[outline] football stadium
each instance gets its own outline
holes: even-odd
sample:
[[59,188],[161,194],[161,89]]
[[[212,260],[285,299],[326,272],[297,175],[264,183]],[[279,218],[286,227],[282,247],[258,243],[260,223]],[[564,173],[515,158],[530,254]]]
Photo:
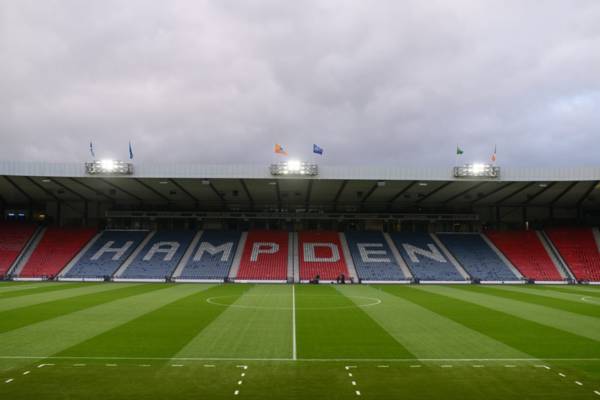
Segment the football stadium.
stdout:
[[250,398],[330,398],[600,399],[600,285],[599,179],[600,169],[502,169],[494,164],[468,165],[445,170],[366,167],[338,168],[291,160],[264,166],[146,165],[114,160],[102,160],[83,163],[0,162],[1,223],[0,238],[0,399]]

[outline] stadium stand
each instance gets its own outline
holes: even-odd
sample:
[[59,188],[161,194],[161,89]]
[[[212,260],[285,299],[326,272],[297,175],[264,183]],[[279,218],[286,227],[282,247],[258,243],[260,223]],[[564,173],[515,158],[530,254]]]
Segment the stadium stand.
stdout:
[[443,254],[439,247],[435,243],[430,234],[426,233],[403,233],[394,233],[390,235],[401,255],[411,270],[414,276],[420,280],[429,281],[464,281],[465,279],[454,266]]
[[119,271],[120,275],[119,278],[132,279],[162,279],[170,276],[188,247],[195,233],[192,231],[157,231],[141,250],[123,272]]
[[594,236],[592,229],[570,228],[555,229],[545,230],[548,236],[561,256],[577,279],[581,281],[600,281],[600,255],[598,245]]
[[345,235],[353,262],[359,278],[364,280],[381,281],[397,281],[406,279],[400,268],[394,259],[393,255],[382,233],[380,232],[347,232]]
[[148,233],[148,231],[117,231],[107,230],[102,232],[98,238],[93,244],[79,259],[64,276],[70,278],[99,278],[112,275],[137,247]]
[[82,228],[64,228],[50,227],[45,232],[38,245],[33,252],[18,276],[27,278],[36,277],[53,277],[59,273],[67,264],[92,238],[96,233],[96,229]]
[[494,244],[526,278],[542,281],[561,281],[563,279],[540,240],[535,231],[512,231],[508,232],[490,231],[485,234]]
[[471,277],[485,281],[515,281],[520,279],[513,272],[500,258],[478,233],[457,234],[453,233],[442,233],[436,235],[446,247],[450,251]]
[[287,280],[288,260],[288,232],[282,231],[256,231],[248,231],[248,233],[236,279],[245,280]]
[[223,279],[227,277],[233,261],[241,235],[239,232],[227,231],[214,231],[208,230],[203,232],[201,237],[178,278],[185,279]]
[[34,225],[22,223],[2,222],[0,225],[0,279],[6,274],[21,252],[35,231],[36,227]]
[[303,281],[314,279],[318,274],[321,280],[334,280],[343,273],[347,279],[350,275],[344,258],[338,232],[330,231],[304,231],[298,233],[299,253],[300,280]]

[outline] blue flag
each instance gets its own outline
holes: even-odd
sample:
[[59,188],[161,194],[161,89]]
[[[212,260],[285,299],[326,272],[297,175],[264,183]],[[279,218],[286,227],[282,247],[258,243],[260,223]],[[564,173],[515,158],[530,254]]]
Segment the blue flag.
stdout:
[[90,141],[89,148],[90,152],[92,157],[95,158],[95,154],[92,141]]
[[313,144],[313,153],[321,155],[323,155],[323,148],[322,148],[315,144]]
[[132,149],[131,141],[129,141],[129,159],[133,159],[134,157]]

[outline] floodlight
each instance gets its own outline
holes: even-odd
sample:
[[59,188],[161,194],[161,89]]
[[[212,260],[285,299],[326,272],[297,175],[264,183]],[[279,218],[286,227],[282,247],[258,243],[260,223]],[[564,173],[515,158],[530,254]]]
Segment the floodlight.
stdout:
[[102,169],[106,172],[113,172],[115,168],[115,163],[113,160],[109,159],[105,159],[100,161],[100,165]]
[[291,160],[284,163],[279,163],[271,164],[270,171],[272,175],[299,176],[314,176],[318,175],[318,168],[317,164],[308,163],[295,160]]
[[460,167],[454,167],[454,177],[461,178],[498,178],[500,173],[500,168],[491,164],[477,163],[471,164],[466,164]]
[[100,174],[105,175],[129,175],[133,174],[133,164],[121,161],[114,160],[110,159],[103,159],[103,160],[85,163],[86,172],[91,175],[96,175]]
[[291,161],[287,162],[287,167],[288,171],[293,172],[299,172],[301,169],[301,162],[297,160],[289,160]]

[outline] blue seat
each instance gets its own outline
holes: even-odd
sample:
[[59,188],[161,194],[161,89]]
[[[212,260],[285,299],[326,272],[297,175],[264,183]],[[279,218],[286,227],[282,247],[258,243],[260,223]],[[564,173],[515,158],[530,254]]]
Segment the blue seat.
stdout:
[[443,233],[437,235],[447,248],[471,276],[476,279],[494,281],[510,281],[519,279],[505,263],[500,258],[497,254],[485,241],[479,234],[463,234]]
[[397,281],[406,279],[400,268],[394,259],[393,255],[382,233],[380,232],[349,232],[345,234],[355,268],[359,278],[364,280],[385,281]]
[[239,232],[225,231],[212,231],[208,230],[203,232],[201,237],[180,275],[179,278],[186,279],[225,279],[228,275],[237,249],[241,234]]
[[107,230],[102,232],[98,238],[94,243],[82,256],[68,272],[65,276],[73,278],[101,278],[105,276],[111,276],[123,263],[139,245],[148,233],[147,231],[115,231]]
[[428,233],[403,233],[394,233],[390,235],[398,250],[416,278],[429,281],[464,281],[465,279],[445,256]]
[[196,232],[190,231],[158,231],[154,235],[120,276],[123,278],[136,279],[161,279],[170,276],[180,261],[194,236]]

